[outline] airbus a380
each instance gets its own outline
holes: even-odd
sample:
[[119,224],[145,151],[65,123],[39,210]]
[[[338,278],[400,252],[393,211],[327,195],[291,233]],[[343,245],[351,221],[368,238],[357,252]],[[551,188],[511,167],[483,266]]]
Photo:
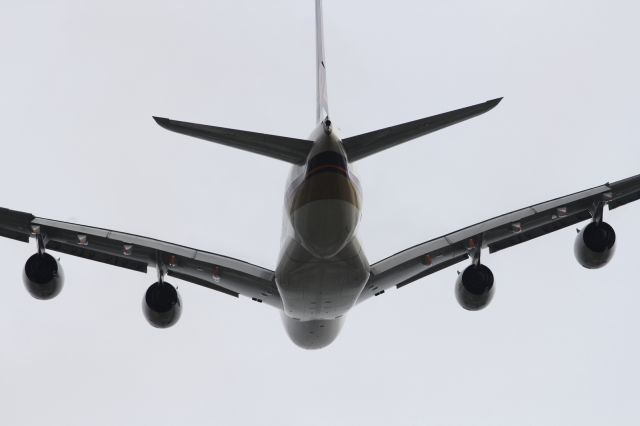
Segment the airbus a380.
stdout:
[[362,206],[362,194],[351,164],[368,156],[487,112],[499,103],[498,99],[360,135],[341,139],[329,117],[322,21],[322,0],[316,0],[317,126],[308,139],[296,139],[153,117],[159,125],[171,131],[263,155],[293,164],[285,195],[282,247],[275,271],[217,254],[125,233],[36,217],[32,214],[0,208],[0,235],[24,242],[36,240],[37,252],[24,264],[23,277],[26,288],[36,299],[51,299],[61,292],[64,277],[61,265],[48,251],[59,252],[142,272],[153,266],[157,272],[157,281],[148,288],[142,302],[144,315],[154,327],[165,328],[177,323],[183,308],[177,289],[164,280],[166,276],[193,283],[236,297],[242,295],[280,310],[286,331],[295,344],[307,350],[326,347],[337,337],[347,314],[354,306],[395,287],[399,288],[445,268],[470,259],[470,264],[458,276],[455,286],[456,299],[466,310],[480,310],[488,305],[495,291],[493,274],[480,260],[482,248],[495,252],[583,221],[589,221],[578,234],[574,247],[576,258],[586,269],[603,267],[614,254],[616,238],[613,228],[603,221],[604,206],[613,209],[640,198],[640,175],[603,185],[511,212],[419,244],[373,264],[369,263],[356,237]]

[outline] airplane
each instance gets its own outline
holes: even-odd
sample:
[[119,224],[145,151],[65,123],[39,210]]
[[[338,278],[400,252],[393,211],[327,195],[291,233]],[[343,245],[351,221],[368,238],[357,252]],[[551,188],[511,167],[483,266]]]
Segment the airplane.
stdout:
[[489,306],[495,291],[494,274],[481,260],[482,248],[493,253],[584,221],[590,221],[579,231],[574,244],[574,252],[579,264],[591,270],[608,264],[615,251],[616,233],[603,219],[605,205],[610,210],[640,199],[640,175],[588,189],[504,214],[416,245],[373,264],[369,263],[356,237],[362,206],[362,191],[351,164],[374,154],[485,113],[497,106],[500,98],[452,111],[343,139],[329,116],[323,26],[322,0],[316,0],[316,126],[308,139],[298,139],[154,117],[157,124],[170,131],[270,157],[293,165],[286,186],[281,247],[276,268],[272,270],[218,254],[131,234],[38,217],[28,213],[0,208],[0,236],[26,242],[35,239],[38,251],[27,260],[23,270],[23,281],[29,293],[37,299],[47,300],[59,295],[65,281],[62,266],[48,251],[58,252],[145,273],[150,267],[156,269],[157,279],[146,291],[142,299],[143,315],[153,327],[166,328],[177,324],[182,312],[182,300],[176,288],[165,280],[166,276],[195,284],[235,297],[243,296],[278,309],[289,337],[297,346],[307,349],[320,349],[332,343],[339,334],[347,314],[353,307],[394,287],[400,288],[458,263],[470,260],[470,264],[457,276],[454,293],[462,309],[477,311]]

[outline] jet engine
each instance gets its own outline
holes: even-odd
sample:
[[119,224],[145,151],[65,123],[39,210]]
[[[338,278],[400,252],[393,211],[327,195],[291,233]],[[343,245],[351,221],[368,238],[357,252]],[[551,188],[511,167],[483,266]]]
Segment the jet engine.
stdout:
[[47,253],[43,252],[35,254],[28,259],[23,270],[23,281],[30,294],[35,298],[41,300],[46,300],[51,299],[58,295],[63,288],[64,280],[64,276],[62,267],[54,257]]
[[166,282],[156,282],[150,286],[146,292],[142,302],[143,311],[147,320],[153,327],[160,328],[167,328],[172,326],[179,320],[182,309],[181,300],[177,290],[170,284]]
[[613,228],[607,223],[594,221],[587,225],[577,236],[574,246],[574,251],[577,261],[584,267],[590,269],[600,268],[606,265],[611,259],[615,251],[616,234]]
[[492,299],[494,292],[494,278],[492,272],[487,266],[480,264],[467,266],[463,272],[459,274],[456,282],[455,291],[457,301],[465,310],[474,311],[480,310],[486,307]]

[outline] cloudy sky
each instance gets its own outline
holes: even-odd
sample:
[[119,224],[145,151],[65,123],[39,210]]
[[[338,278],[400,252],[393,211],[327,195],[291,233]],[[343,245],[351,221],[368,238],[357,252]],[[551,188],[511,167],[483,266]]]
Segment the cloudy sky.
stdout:
[[[321,351],[303,351],[288,340],[275,309],[177,281],[186,308],[178,326],[158,331],[145,324],[139,303],[153,277],[61,255],[67,282],[59,298],[44,303],[31,298],[21,284],[21,267],[36,246],[0,240],[4,282],[0,313],[0,423],[16,425],[152,424],[409,425],[472,425],[638,424],[639,340],[637,243],[640,239],[639,204],[604,214],[618,232],[618,254],[606,269],[584,271],[573,259],[573,227],[483,259],[496,275],[497,295],[488,310],[471,314],[458,307],[453,296],[454,267],[355,307],[336,343]],[[315,109],[313,4],[311,0],[233,1],[0,1],[0,121],[2,129],[1,206],[52,218],[136,233],[243,259],[273,269],[278,253],[283,193],[287,164],[168,132],[152,122],[151,115],[303,138],[313,129]],[[371,263],[430,238],[501,213],[640,173],[638,7],[632,1],[399,1],[325,0],[325,17],[330,108],[334,122],[346,137],[503,96],[505,101],[486,115],[358,162],[366,206],[358,233]]]

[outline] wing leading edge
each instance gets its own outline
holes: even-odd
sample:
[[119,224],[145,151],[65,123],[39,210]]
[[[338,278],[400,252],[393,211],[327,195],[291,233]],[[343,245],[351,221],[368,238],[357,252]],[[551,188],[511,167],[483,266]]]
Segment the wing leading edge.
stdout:
[[607,204],[611,210],[633,201],[640,199],[640,174],[630,178],[606,184],[545,202],[511,212],[425,242],[395,254],[372,265],[370,279],[358,300],[360,302],[394,287],[399,288],[438,271],[468,259],[471,252],[477,244],[493,253],[570,226],[591,218],[597,204]]
[[35,217],[31,214],[0,208],[0,236],[26,242],[37,234],[41,234],[44,238],[46,249],[140,272],[147,272],[148,266],[157,267],[159,262],[163,263],[167,271],[167,275],[236,297],[242,295],[281,309],[282,303],[275,284],[273,271],[245,262],[221,255],[135,235],[99,228]]

